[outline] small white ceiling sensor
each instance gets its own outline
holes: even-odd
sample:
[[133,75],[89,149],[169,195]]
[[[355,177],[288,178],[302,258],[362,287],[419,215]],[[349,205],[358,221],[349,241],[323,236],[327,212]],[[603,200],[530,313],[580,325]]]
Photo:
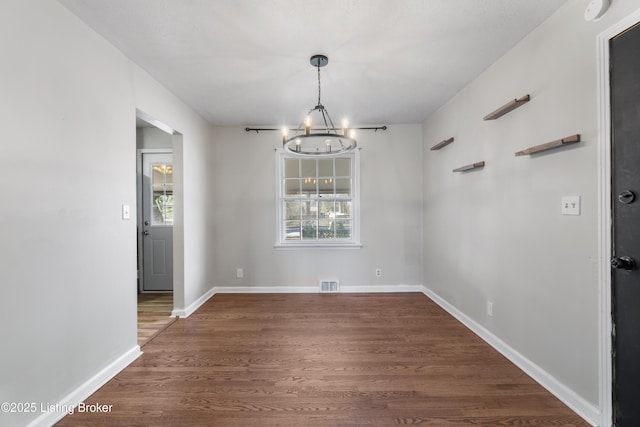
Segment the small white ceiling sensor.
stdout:
[[604,15],[608,9],[610,5],[610,0],[591,0],[586,9],[584,15],[584,19],[587,21],[596,21],[600,19]]

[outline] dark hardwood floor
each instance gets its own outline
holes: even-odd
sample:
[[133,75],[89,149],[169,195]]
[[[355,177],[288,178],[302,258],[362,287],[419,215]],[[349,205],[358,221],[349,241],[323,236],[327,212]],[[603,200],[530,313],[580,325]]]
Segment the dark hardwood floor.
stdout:
[[217,294],[189,318],[177,320],[145,346],[143,355],[84,402],[113,405],[110,414],[76,413],[64,418],[57,426],[207,426],[236,427],[259,426],[322,427],[416,425],[437,426],[589,426],[552,395],[422,294],[402,293],[398,294]]
[[170,316],[173,309],[173,293],[139,293],[138,298],[137,310],[138,318],[138,345],[143,346],[152,339],[165,328],[177,319]]

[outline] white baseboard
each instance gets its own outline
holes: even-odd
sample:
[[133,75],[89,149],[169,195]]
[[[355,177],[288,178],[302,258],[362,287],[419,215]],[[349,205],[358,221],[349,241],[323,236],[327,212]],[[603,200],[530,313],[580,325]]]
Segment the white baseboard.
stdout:
[[[214,287],[215,293],[320,293],[319,286],[230,286]],[[391,293],[396,292],[415,292],[422,293],[424,288],[420,285],[393,285],[371,286],[364,286],[355,285],[351,286],[340,286],[340,293],[374,293],[387,292]]]
[[71,411],[63,409],[66,408],[74,408],[81,403],[116,375],[130,364],[142,354],[140,347],[136,345],[100,371],[71,393],[64,398],[54,406],[62,410],[59,412],[44,412],[27,426],[34,427],[51,426],[59,421]]
[[597,426],[601,416],[599,409],[584,399],[568,387],[503,341],[481,325],[462,312],[425,286],[422,291],[428,297],[472,331],[522,370],[593,426]]
[[422,293],[423,289],[422,285],[382,285],[380,286],[341,286],[339,291],[346,293],[400,293],[413,292]]
[[[209,299],[217,293],[248,293],[246,294],[255,293],[319,293],[319,286],[215,286],[208,291],[185,309],[174,309],[171,314],[172,317],[186,318],[192,314]],[[388,292],[416,292],[421,293],[424,288],[420,285],[387,285],[383,286],[342,286],[339,292],[346,293],[365,293]]]
[[172,317],[177,317],[184,318],[188,317],[193,313],[216,293],[216,288],[211,288],[204,294],[190,305],[184,309],[174,309],[171,314]]
[[318,287],[310,286],[297,286],[293,287],[281,286],[218,286],[214,288],[216,293],[292,293],[312,293],[320,291]]

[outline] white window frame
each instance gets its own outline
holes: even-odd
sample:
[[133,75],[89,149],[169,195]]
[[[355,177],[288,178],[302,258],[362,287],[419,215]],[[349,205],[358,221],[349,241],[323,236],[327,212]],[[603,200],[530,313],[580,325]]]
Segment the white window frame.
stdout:
[[350,239],[327,239],[327,241],[319,240],[286,240],[284,237],[284,214],[283,210],[285,160],[291,158],[315,158],[315,156],[302,156],[287,152],[283,149],[276,149],[275,159],[276,163],[276,201],[276,242],[273,246],[277,249],[299,249],[303,248],[312,249],[354,249],[361,248],[360,237],[360,157],[359,149],[349,153],[337,154],[330,157],[342,158],[349,157],[351,161],[352,196],[351,198],[352,232]]

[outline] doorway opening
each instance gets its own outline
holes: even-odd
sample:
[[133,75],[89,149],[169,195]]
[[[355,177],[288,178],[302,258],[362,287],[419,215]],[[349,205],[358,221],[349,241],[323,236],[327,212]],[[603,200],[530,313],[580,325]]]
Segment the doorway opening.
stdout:
[[173,236],[175,205],[173,150],[173,144],[175,131],[153,119],[137,109],[136,117],[137,201],[136,205],[137,219],[137,255],[138,277],[137,289],[138,299],[138,343],[141,347],[177,319],[172,314],[174,307],[174,251]]

